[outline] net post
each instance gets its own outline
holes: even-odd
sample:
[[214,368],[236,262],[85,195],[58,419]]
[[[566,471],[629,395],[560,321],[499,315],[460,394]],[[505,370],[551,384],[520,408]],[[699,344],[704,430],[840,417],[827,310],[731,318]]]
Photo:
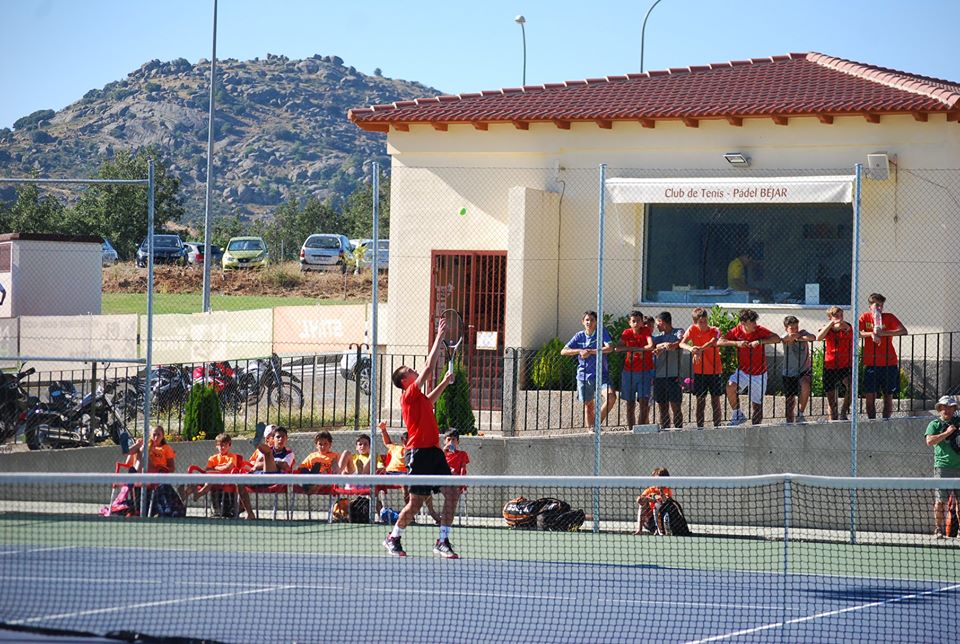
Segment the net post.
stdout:
[[[853,265],[851,291],[851,324],[853,325],[851,359],[850,396],[853,407],[850,417],[850,477],[857,477],[858,473],[857,450],[859,394],[858,371],[860,356],[859,325],[857,317],[857,308],[859,291],[861,212],[862,164],[857,163],[854,169],[853,232]],[[856,543],[856,517],[857,495],[856,489],[851,489],[849,502],[850,544]]]
[[784,514],[783,523],[783,575],[782,577],[784,586],[782,594],[783,601],[782,606],[782,620],[784,624],[787,622],[787,590],[786,586],[789,581],[789,542],[792,507],[792,489],[791,485],[792,481],[790,475],[785,475],[783,482],[783,510]]
[[[594,476],[600,476],[601,472],[600,417],[600,400],[602,388],[604,355],[602,351],[603,338],[605,330],[603,322],[603,282],[605,202],[605,184],[606,164],[599,164],[598,238],[598,246],[597,309],[596,350],[594,406]],[[600,488],[594,488],[593,495],[593,529],[595,533],[599,532],[600,510]]]
[[[376,429],[378,421],[378,350],[378,291],[379,269],[379,178],[380,166],[379,162],[375,161],[371,164],[372,182],[372,225],[373,247],[372,265],[373,269],[372,284],[372,299],[370,345],[370,447],[369,474],[375,474],[377,461],[376,440]],[[369,517],[372,526],[376,520],[376,495],[375,490],[372,486],[370,496]],[[360,356],[356,365],[360,365]],[[359,373],[356,379],[359,385]]]

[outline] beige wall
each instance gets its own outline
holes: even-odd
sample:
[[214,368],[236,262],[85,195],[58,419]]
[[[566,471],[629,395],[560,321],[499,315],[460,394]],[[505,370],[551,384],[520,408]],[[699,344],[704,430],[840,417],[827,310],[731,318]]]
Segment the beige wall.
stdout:
[[278,307],[273,310],[273,350],[278,353],[320,353],[344,350],[349,344],[366,342],[367,310],[366,305],[346,305],[342,306]]
[[[943,248],[958,248],[960,208],[956,200],[918,176],[926,168],[960,169],[960,126],[934,114],[923,124],[908,116],[882,116],[879,124],[868,123],[861,117],[837,117],[831,126],[812,118],[792,118],[786,128],[764,119],[745,119],[741,128],[722,121],[701,121],[698,129],[671,122],[658,122],[653,130],[625,121],[606,131],[591,124],[573,124],[569,131],[546,124],[532,124],[526,132],[509,125],[490,125],[488,132],[454,124],[444,133],[427,126],[411,126],[409,132],[390,132],[387,149],[394,158],[391,200],[391,304],[402,307],[405,316],[393,316],[386,338],[391,347],[426,350],[431,249],[508,250],[507,345],[512,339],[541,341],[555,335],[557,302],[549,277],[556,283],[556,265],[550,259],[540,269],[524,255],[542,252],[560,227],[560,337],[576,332],[581,311],[596,307],[598,164],[606,163],[608,176],[691,176],[732,171],[721,155],[732,150],[746,153],[753,161],[745,175],[821,171],[847,174],[870,153],[882,151],[897,157],[889,181],[863,181],[863,254],[860,309],[869,291],[880,290],[911,331],[960,330],[946,302],[958,300],[960,281],[952,278],[960,265],[951,255],[932,264],[921,261],[930,255],[932,239]],[[685,325],[689,308],[640,302],[644,239],[642,205],[611,206],[607,209],[604,309],[622,314],[638,303],[645,312],[666,309]],[[775,329],[786,313],[796,314],[809,329],[820,325],[825,307],[758,305],[763,321]],[[562,209],[530,195],[563,192]],[[469,209],[467,218],[454,215],[462,207]],[[543,325],[545,330],[537,333],[530,325]]]
[[100,243],[16,240],[11,243],[11,271],[8,279],[3,280],[8,292],[8,303],[0,310],[0,314],[11,316],[99,314],[101,309],[102,249]]
[[[138,318],[136,314],[124,315],[96,316],[24,316],[19,319],[19,352],[16,352],[16,340],[12,341],[14,352],[6,355],[98,358],[102,363],[111,362],[112,367],[121,369],[134,365],[112,361],[137,358],[139,354],[137,344]],[[85,369],[82,362],[38,362],[29,363],[38,371]]]

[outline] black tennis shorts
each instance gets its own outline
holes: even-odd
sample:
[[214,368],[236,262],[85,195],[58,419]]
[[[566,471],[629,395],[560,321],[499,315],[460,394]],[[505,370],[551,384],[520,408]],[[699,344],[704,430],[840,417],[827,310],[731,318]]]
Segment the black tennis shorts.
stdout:
[[[438,447],[430,447],[428,448],[416,448],[407,450],[405,457],[409,475],[444,475],[451,476],[452,474],[443,451]],[[425,496],[441,491],[439,486],[410,486],[410,494]]]
[[724,383],[720,374],[695,374],[693,388],[693,392],[696,397],[705,397],[708,393],[712,396],[719,396],[723,394],[724,388]]

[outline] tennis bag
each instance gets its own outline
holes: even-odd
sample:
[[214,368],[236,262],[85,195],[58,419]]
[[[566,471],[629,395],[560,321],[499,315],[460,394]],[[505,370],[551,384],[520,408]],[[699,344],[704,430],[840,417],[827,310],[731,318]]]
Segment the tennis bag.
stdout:
[[537,529],[541,531],[576,531],[581,527],[585,519],[585,514],[583,510],[573,510],[566,502],[561,501],[550,504],[537,516]]
[[182,500],[172,486],[168,484],[160,484],[152,492],[151,504],[152,508],[152,516],[179,518],[185,517],[186,513],[186,508]]
[[516,528],[535,528],[537,524],[537,517],[543,507],[552,501],[558,501],[555,499],[544,498],[535,500],[529,500],[522,496],[510,500],[503,506],[502,515],[509,527]]
[[369,523],[370,498],[367,496],[357,496],[349,503],[349,519],[350,523]]
[[690,536],[692,533],[689,528],[681,506],[677,500],[668,497],[657,503],[654,509],[654,519],[657,529],[657,534],[667,536]]

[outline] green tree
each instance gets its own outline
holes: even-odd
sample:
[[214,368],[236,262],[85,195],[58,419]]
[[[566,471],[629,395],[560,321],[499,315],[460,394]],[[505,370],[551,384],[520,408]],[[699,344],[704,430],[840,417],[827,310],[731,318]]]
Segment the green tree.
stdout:
[[[301,206],[298,199],[294,198],[280,205],[276,210],[272,221],[259,221],[254,226],[254,233],[264,238],[273,257],[279,259],[291,259],[295,258],[303,242],[311,233],[342,233],[341,219],[329,205],[312,196]],[[282,247],[284,257],[280,257]]]
[[230,238],[245,235],[248,231],[249,226],[244,223],[237,215],[230,215],[228,216],[215,218],[212,223],[212,238],[211,243],[218,245],[222,248],[225,247]]
[[[372,238],[372,220],[373,198],[372,184],[362,184],[348,196],[341,211],[343,227],[349,237],[358,238]],[[379,227],[379,238],[384,239],[389,238],[390,204],[390,178],[385,178],[380,182]]]
[[[101,235],[110,239],[121,257],[129,258],[136,252],[136,246],[147,234],[147,187],[138,185],[119,185],[104,184],[92,186],[80,197],[76,209],[78,232]],[[98,170],[97,177],[105,179],[146,179],[148,172],[148,160],[153,159],[155,163],[155,190],[154,194],[155,212],[155,231],[162,231],[170,222],[178,222],[185,212],[179,196],[180,180],[168,172],[167,165],[155,150],[149,148],[133,153],[124,150],[117,152],[113,159],[104,162]]]
[[217,393],[212,385],[198,385],[192,387],[184,409],[184,413],[182,433],[186,440],[211,440],[224,431],[223,413]]
[[17,198],[12,207],[5,213],[0,214],[0,221],[2,221],[2,230],[21,233],[67,233],[78,232],[70,229],[64,222],[66,208],[57,198],[51,195],[41,196],[39,188],[34,184],[21,184],[17,189]]

